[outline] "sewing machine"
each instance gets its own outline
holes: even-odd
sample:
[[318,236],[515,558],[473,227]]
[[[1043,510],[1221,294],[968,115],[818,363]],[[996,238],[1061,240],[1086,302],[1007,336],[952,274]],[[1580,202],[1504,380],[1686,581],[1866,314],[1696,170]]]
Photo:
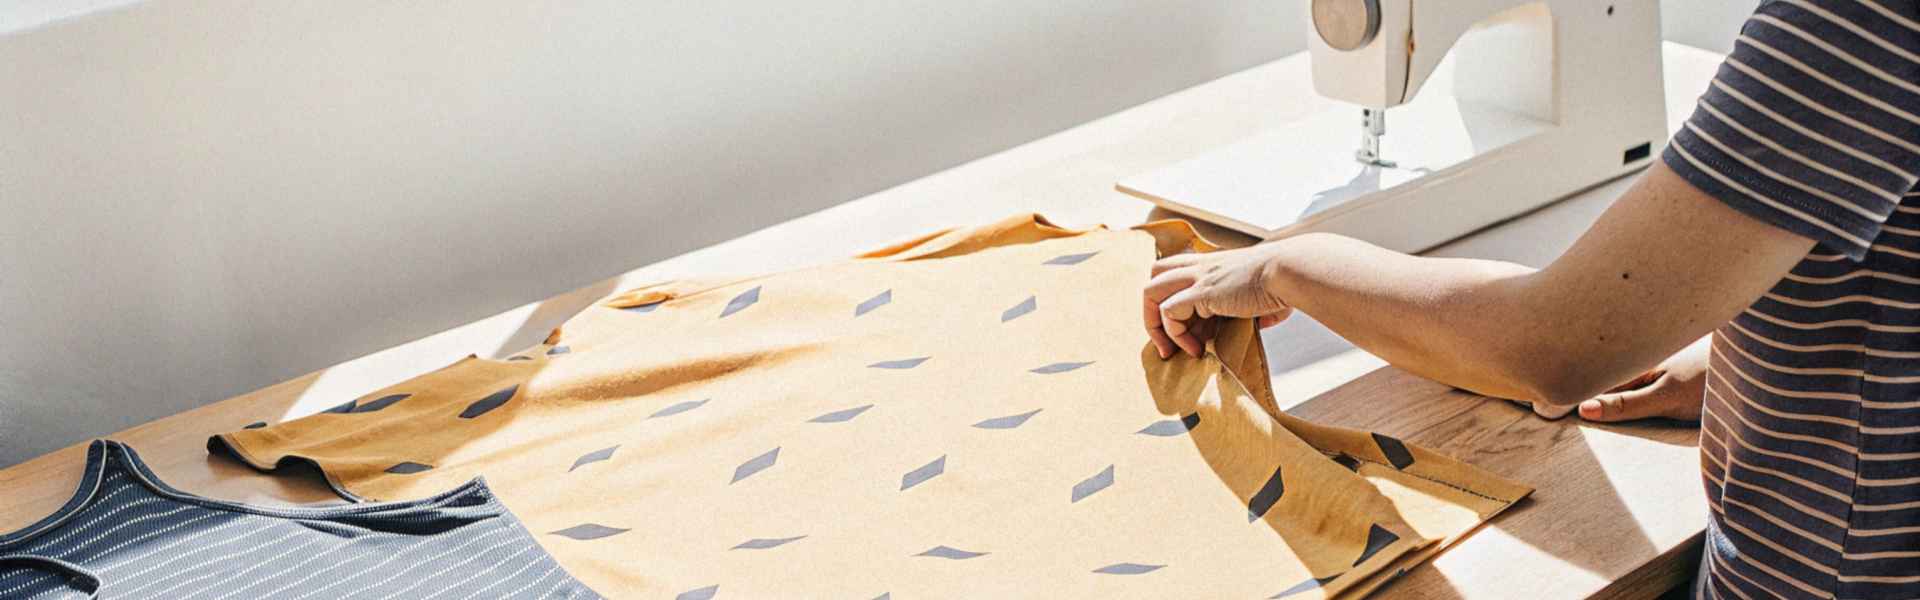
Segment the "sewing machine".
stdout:
[[1643,167],[1666,137],[1658,0],[1311,0],[1306,10],[1313,89],[1322,97],[1304,116],[1286,126],[1120,182],[1116,189],[1175,211],[1266,239],[1313,231],[1337,232],[1405,252],[1421,251],[1526,212]]

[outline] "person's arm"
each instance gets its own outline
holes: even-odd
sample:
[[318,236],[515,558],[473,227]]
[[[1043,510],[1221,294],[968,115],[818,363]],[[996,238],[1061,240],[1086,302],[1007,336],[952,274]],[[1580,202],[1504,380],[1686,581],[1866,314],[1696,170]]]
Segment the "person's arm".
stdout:
[[1498,261],[1414,257],[1337,235],[1309,234],[1233,251],[1169,257],[1157,263],[1144,295],[1147,328],[1163,357],[1175,352],[1202,353],[1210,317],[1264,317],[1299,308],[1352,342],[1402,368],[1440,382],[1492,396],[1565,407],[1590,398],[1642,372],[1722,324],[1758,298],[1811,249],[1814,241],[1742,214],[1695,188],[1657,162],[1565,254],[1541,270]]

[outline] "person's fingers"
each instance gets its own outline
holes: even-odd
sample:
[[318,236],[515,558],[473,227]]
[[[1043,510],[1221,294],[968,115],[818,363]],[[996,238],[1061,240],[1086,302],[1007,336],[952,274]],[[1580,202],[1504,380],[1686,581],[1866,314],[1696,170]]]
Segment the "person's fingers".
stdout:
[[1143,317],[1148,334],[1161,359],[1168,359],[1177,347],[1163,329],[1159,304],[1149,297],[1143,301]]
[[1175,270],[1160,273],[1152,277],[1143,288],[1143,296],[1152,302],[1159,304],[1174,294],[1191,286],[1195,280],[1191,272]]
[[1191,321],[1195,320],[1195,307],[1199,299],[1199,293],[1191,286],[1175,293],[1160,304],[1162,326],[1168,336],[1183,350],[1191,356],[1198,357],[1204,353],[1204,345],[1189,332]]
[[1191,253],[1174,255],[1157,260],[1152,266],[1150,276],[1157,276],[1164,272],[1195,264],[1200,260],[1201,255]]
[[1193,280],[1186,274],[1178,272],[1163,272],[1155,275],[1143,288],[1143,319],[1145,327],[1162,358],[1169,358],[1176,349],[1176,345],[1166,329],[1167,325],[1162,318],[1161,309],[1162,302],[1175,293],[1190,286]]
[[1605,393],[1618,393],[1646,387],[1653,384],[1662,376],[1666,374],[1666,370],[1660,367],[1648,370],[1628,381],[1608,389]]
[[[1617,422],[1659,417],[1674,418],[1686,418],[1687,403],[1698,404],[1699,398],[1688,399],[1684,393],[1679,393],[1672,387],[1657,380],[1654,384],[1631,390],[1604,394],[1579,404],[1579,414],[1583,419],[1599,422]],[[1697,405],[1693,410],[1697,418]]]

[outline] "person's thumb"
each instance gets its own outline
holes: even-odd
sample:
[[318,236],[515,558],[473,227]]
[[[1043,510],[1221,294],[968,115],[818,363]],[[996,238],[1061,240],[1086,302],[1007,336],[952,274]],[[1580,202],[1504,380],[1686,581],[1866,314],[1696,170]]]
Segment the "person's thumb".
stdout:
[[1594,398],[1581,402],[1578,407],[1579,416],[1586,420],[1598,422],[1615,422],[1667,416],[1665,412],[1666,407],[1659,401],[1662,393],[1666,391],[1665,381],[1656,381],[1652,384],[1623,391],[1606,393]]
[[1527,403],[1532,409],[1535,414],[1548,420],[1557,420],[1562,418],[1574,410],[1573,406],[1549,404],[1545,402],[1533,402]]

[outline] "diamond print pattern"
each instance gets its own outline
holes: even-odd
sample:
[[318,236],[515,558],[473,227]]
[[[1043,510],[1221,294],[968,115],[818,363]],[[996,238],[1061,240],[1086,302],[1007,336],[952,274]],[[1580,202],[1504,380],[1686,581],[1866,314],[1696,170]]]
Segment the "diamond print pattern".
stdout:
[[986,555],[986,552],[975,552],[963,550],[942,545],[939,545],[915,555],[916,556],[941,558],[953,560],[964,560]]
[[803,539],[808,536],[803,535],[799,536],[784,538],[757,538],[746,541],[735,546],[731,549],[738,550],[746,549],[751,550],[770,549]]
[[1030,296],[1020,303],[1004,311],[1001,316],[1001,322],[1004,323],[1029,314],[1037,309],[1037,300],[1035,296]]
[[760,298],[761,287],[757,286],[738,295],[729,301],[719,316],[720,318],[724,318],[747,308],[758,302]]
[[1024,424],[1032,417],[1040,413],[1043,409],[1036,409],[1029,412],[1019,414],[987,419],[974,424],[973,427],[984,429],[1014,429]]
[[902,370],[914,368],[927,361],[931,357],[919,357],[913,358],[884,361],[871,364],[868,366],[872,368],[894,370]]
[[551,532],[550,534],[584,541],[600,539],[626,533],[629,529],[611,527],[594,523],[584,523],[582,524]]
[[615,445],[588,453],[578,458],[568,470],[568,473],[578,469],[582,466],[611,459],[615,452],[620,446]]
[[1136,432],[1137,434],[1141,434],[1160,437],[1172,437],[1185,434],[1198,426],[1201,417],[1196,413],[1191,413],[1178,420],[1173,419],[1158,421]]
[[352,413],[367,413],[379,411],[403,400],[410,398],[412,394],[403,393],[384,396],[379,398],[357,406],[352,409]]
[[1357,566],[1367,560],[1399,539],[1397,535],[1376,524],[1370,526],[1369,532],[1363,551],[1352,565]]
[[1093,362],[1057,362],[1029,370],[1030,372],[1038,374],[1054,374],[1067,372],[1079,369],[1087,366],[1093,364]]
[[890,303],[892,299],[891,289],[889,289],[857,305],[853,316],[858,317],[864,315],[869,312]]
[[943,455],[937,459],[905,474],[902,478],[900,490],[907,490],[944,473],[947,457]]
[[1125,575],[1138,575],[1153,572],[1165,567],[1165,565],[1156,565],[1124,562],[1110,565],[1096,569],[1092,572],[1100,574]]
[[1044,262],[1045,265],[1057,265],[1061,266],[1078,264],[1087,260],[1098,254],[1098,251],[1080,254],[1073,254],[1058,256]]
[[751,459],[736,467],[731,483],[736,483],[773,466],[777,461],[780,447],[775,448]]
[[820,415],[809,420],[809,422],[816,423],[839,423],[849,421],[875,406],[873,404],[860,406],[827,413]]
[[683,413],[700,407],[707,403],[710,399],[704,399],[696,401],[683,401],[663,408],[649,415],[649,419],[671,416]]
[[494,393],[468,406],[458,417],[465,419],[470,419],[478,417],[494,410],[507,403],[517,392],[518,384]]
[[1257,521],[1263,517],[1282,496],[1284,492],[1284,487],[1281,469],[1277,466],[1275,471],[1265,483],[1248,501],[1249,522]]
[[1319,589],[1329,582],[1337,578],[1337,575],[1318,578],[1310,578],[1298,583],[1269,598],[1275,600],[1284,598],[1305,592],[1310,590]]
[[1087,497],[1104,490],[1114,484],[1114,465],[1109,465],[1099,473],[1076,484],[1072,489],[1071,502],[1076,503]]

